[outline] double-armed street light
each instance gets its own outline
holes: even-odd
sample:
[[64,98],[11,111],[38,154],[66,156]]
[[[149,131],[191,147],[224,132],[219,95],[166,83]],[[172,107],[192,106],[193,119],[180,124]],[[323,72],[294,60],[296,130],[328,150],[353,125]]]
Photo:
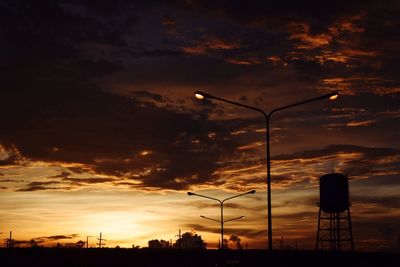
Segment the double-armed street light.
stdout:
[[284,106],[279,107],[274,109],[269,112],[265,112],[265,111],[259,108],[236,102],[208,94],[201,91],[195,91],[195,98],[199,100],[204,100],[205,98],[212,99],[228,103],[234,105],[253,110],[259,112],[264,116],[266,125],[266,146],[267,168],[267,192],[268,228],[268,249],[272,251],[272,225],[271,202],[271,180],[270,169],[271,165],[270,160],[270,132],[269,128],[271,115],[278,111],[284,110],[290,108],[304,104],[316,101],[325,99],[334,100],[338,98],[338,93],[336,92],[329,93],[318,97],[302,101],[292,104]]
[[222,200],[215,198],[195,193],[191,192],[186,193],[190,196],[196,196],[205,198],[210,199],[216,201],[220,203],[220,220],[213,219],[205,216],[200,215],[200,217],[206,219],[214,221],[220,223],[221,227],[221,247],[219,248],[223,248],[223,243],[224,237],[223,239],[224,233],[224,223],[235,220],[241,219],[245,218],[242,216],[227,220],[224,221],[223,212],[223,205],[226,201],[245,195],[249,194],[253,194],[257,191],[255,190],[251,190],[251,191],[226,198]]
[[[222,221],[211,218],[201,215],[200,216],[200,217],[206,219],[216,222],[220,223],[221,227],[221,232],[222,230],[223,231],[223,225],[228,222],[236,220],[244,219],[245,217],[246,216],[241,216],[237,217],[227,220]],[[224,248],[223,233],[223,232],[222,231],[221,235],[222,240],[221,243],[220,248]]]
[[[226,220],[221,223],[225,223],[231,221],[245,218],[245,216],[241,216],[227,220]],[[220,223],[222,222],[219,220],[214,219],[201,215],[199,216],[202,218],[207,219]]]

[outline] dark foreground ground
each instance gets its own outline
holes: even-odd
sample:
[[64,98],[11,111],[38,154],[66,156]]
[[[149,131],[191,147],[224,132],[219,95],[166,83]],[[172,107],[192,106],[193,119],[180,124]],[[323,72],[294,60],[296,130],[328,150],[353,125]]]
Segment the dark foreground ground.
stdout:
[[270,252],[263,250],[226,251],[208,250],[176,250],[172,249],[156,250],[152,250],[144,249],[140,250],[124,249],[57,249],[33,248],[31,249],[0,249],[0,266],[27,266],[31,267],[40,266],[50,266],[54,267],[61,266],[130,266],[135,267],[158,266],[162,267],[199,266],[205,267],[230,266],[285,266],[328,267],[332,266],[339,267],[343,266],[367,267],[371,266],[378,267],[393,266],[400,267],[400,254],[392,253],[385,253],[345,252],[337,253],[306,251],[276,251]]

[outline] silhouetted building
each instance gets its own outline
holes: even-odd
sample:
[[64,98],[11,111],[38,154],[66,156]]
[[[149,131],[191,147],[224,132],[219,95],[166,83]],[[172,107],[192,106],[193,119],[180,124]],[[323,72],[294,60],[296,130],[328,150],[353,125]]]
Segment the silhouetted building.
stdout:
[[346,249],[350,250],[354,250],[350,209],[349,192],[348,179],[345,175],[338,173],[332,173],[321,176],[319,181],[320,185],[320,202],[318,203],[319,209],[318,228],[317,232],[316,249],[325,249],[327,244],[328,249],[334,251],[338,251]]

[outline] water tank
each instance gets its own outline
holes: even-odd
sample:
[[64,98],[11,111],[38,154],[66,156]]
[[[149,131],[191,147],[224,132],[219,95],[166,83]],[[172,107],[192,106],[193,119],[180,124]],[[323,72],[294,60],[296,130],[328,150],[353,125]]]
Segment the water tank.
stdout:
[[329,212],[341,212],[347,210],[349,207],[349,194],[348,179],[345,175],[338,173],[330,173],[332,174],[327,174],[320,177],[320,207],[322,211]]

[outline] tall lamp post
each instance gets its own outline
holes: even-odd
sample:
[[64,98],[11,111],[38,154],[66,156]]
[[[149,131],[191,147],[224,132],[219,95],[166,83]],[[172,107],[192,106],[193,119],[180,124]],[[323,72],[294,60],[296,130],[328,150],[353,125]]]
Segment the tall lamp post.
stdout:
[[222,200],[215,198],[199,194],[191,192],[186,193],[190,196],[196,196],[205,198],[210,199],[216,201],[220,203],[220,220],[217,220],[203,216],[200,216],[200,217],[214,221],[219,222],[221,226],[221,248],[223,248],[223,241],[224,229],[223,227],[226,222],[244,218],[244,216],[242,216],[224,221],[223,216],[223,204],[228,200],[239,197],[245,195],[249,194],[253,194],[257,191],[255,190],[251,190],[251,191],[226,198]]
[[292,104],[276,108],[267,113],[263,110],[259,108],[236,102],[208,94],[201,91],[195,91],[195,99],[202,100],[206,98],[218,100],[224,102],[245,108],[257,111],[261,113],[264,116],[266,125],[266,146],[267,168],[267,184],[268,224],[268,248],[271,252],[272,248],[272,225],[271,202],[271,190],[270,159],[270,132],[269,128],[270,120],[271,115],[278,111],[290,108],[304,104],[316,101],[325,99],[334,100],[338,98],[338,93],[334,92],[317,97]]

